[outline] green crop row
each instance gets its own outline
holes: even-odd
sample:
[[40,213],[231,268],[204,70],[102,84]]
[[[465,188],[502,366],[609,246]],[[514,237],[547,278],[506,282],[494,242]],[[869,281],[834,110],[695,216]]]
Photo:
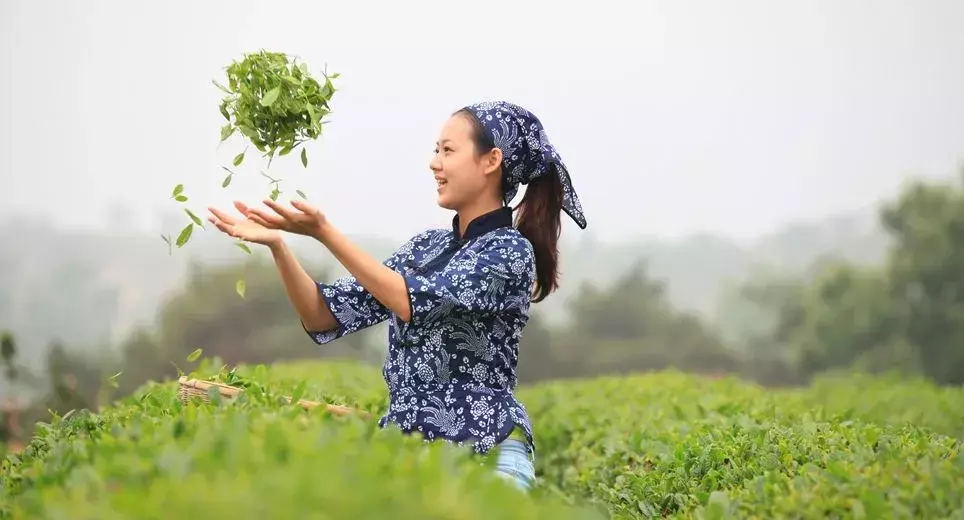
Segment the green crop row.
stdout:
[[[521,395],[534,420],[537,435],[539,488],[527,497],[493,476],[492,461],[443,443],[426,444],[357,416],[335,417],[318,410],[305,411],[282,400],[283,395],[346,404],[377,415],[387,406],[383,381],[378,370],[344,363],[303,363],[239,370],[252,385],[241,399],[226,402],[181,404],[174,384],[151,385],[98,415],[79,411],[45,425],[22,453],[7,457],[0,474],[0,517],[81,519],[206,517],[223,518],[590,518],[608,515],[614,518],[682,517],[687,518],[964,518],[964,459],[959,435],[964,414],[964,391],[884,378],[828,377],[806,390],[773,391],[732,379],[709,379],[674,372],[549,383],[523,389]],[[207,363],[201,373],[213,372]]]
[[[604,505],[616,518],[679,517],[805,518],[964,518],[964,461],[959,440],[928,429],[928,421],[943,427],[960,422],[964,406],[964,391],[949,392],[910,382],[900,405],[919,400],[935,415],[921,416],[920,426],[903,422],[908,410],[894,405],[891,417],[883,414],[884,401],[902,393],[898,383],[881,387],[873,378],[854,378],[848,388],[842,379],[821,381],[812,391],[772,391],[732,379],[713,380],[669,372],[659,374],[548,384],[522,392],[540,437],[542,481],[570,496],[583,497]],[[944,417],[944,413],[957,414],[955,419]]]

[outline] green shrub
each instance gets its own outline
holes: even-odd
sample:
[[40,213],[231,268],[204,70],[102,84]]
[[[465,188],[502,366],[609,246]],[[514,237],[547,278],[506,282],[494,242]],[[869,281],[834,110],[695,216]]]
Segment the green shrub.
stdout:
[[[281,403],[282,394],[346,404],[378,414],[387,406],[384,384],[378,369],[343,363],[280,364],[269,369],[243,368],[239,374],[270,389],[264,396],[253,389],[235,402],[180,404],[173,385],[150,385],[98,415],[79,411],[45,425],[22,453],[7,457],[0,480],[0,503],[6,516],[50,518],[171,518],[190,515],[217,518],[589,518],[607,511],[614,518],[832,517],[837,518],[944,518],[964,515],[964,460],[959,439],[937,433],[955,431],[964,391],[940,389],[918,383],[857,377],[820,380],[812,390],[774,391],[730,378],[714,379],[673,372],[546,383],[519,391],[533,418],[537,435],[539,488],[527,497],[494,476],[490,461],[444,443],[426,444],[358,417],[338,417]],[[916,400],[925,403],[911,416],[905,407]],[[885,402],[900,403],[888,416]]]

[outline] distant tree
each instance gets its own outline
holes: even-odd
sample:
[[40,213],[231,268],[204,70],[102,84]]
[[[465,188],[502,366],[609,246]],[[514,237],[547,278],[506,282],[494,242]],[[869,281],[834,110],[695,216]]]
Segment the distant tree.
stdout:
[[927,375],[942,384],[964,384],[964,302],[964,191],[959,177],[954,183],[918,182],[907,186],[896,200],[886,206],[881,213],[882,224],[896,242],[889,255],[889,294],[903,302],[907,341],[919,349],[921,367]]

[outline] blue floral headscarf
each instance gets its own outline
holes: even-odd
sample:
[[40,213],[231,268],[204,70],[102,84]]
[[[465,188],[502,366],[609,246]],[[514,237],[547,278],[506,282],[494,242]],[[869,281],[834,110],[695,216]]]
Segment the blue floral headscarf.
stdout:
[[526,184],[544,175],[557,175],[563,187],[563,198],[562,209],[584,230],[587,225],[580,201],[573,188],[567,168],[551,143],[539,119],[529,111],[517,105],[503,101],[492,101],[473,104],[464,108],[477,117],[494,143],[503,153],[503,184],[505,188],[504,201],[507,205],[516,195],[520,184]]

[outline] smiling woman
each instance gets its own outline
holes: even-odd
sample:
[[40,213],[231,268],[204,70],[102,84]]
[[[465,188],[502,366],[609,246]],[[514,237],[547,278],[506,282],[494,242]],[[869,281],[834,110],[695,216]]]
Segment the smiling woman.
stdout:
[[[211,207],[211,220],[219,230],[245,241],[266,245],[271,251],[288,294],[309,336],[320,345],[379,323],[389,320],[389,347],[383,370],[388,386],[390,405],[378,424],[459,444],[469,444],[481,455],[497,449],[497,470],[527,490],[534,484],[534,436],[529,415],[515,395],[518,348],[532,302],[542,300],[557,287],[557,243],[560,232],[560,214],[564,211],[585,229],[586,221],[564,164],[550,143],[539,119],[521,107],[505,102],[485,102],[464,107],[449,118],[442,128],[430,166],[438,185],[438,205],[455,212],[451,229],[432,229],[415,235],[384,261],[377,261],[340,233],[320,210],[302,201],[292,201],[290,208],[266,198],[264,210],[236,202],[239,219]],[[307,274],[285,245],[281,231],[313,237],[324,245],[351,274],[332,283],[317,283]],[[514,225],[512,208],[508,207],[520,184],[529,184]]]

